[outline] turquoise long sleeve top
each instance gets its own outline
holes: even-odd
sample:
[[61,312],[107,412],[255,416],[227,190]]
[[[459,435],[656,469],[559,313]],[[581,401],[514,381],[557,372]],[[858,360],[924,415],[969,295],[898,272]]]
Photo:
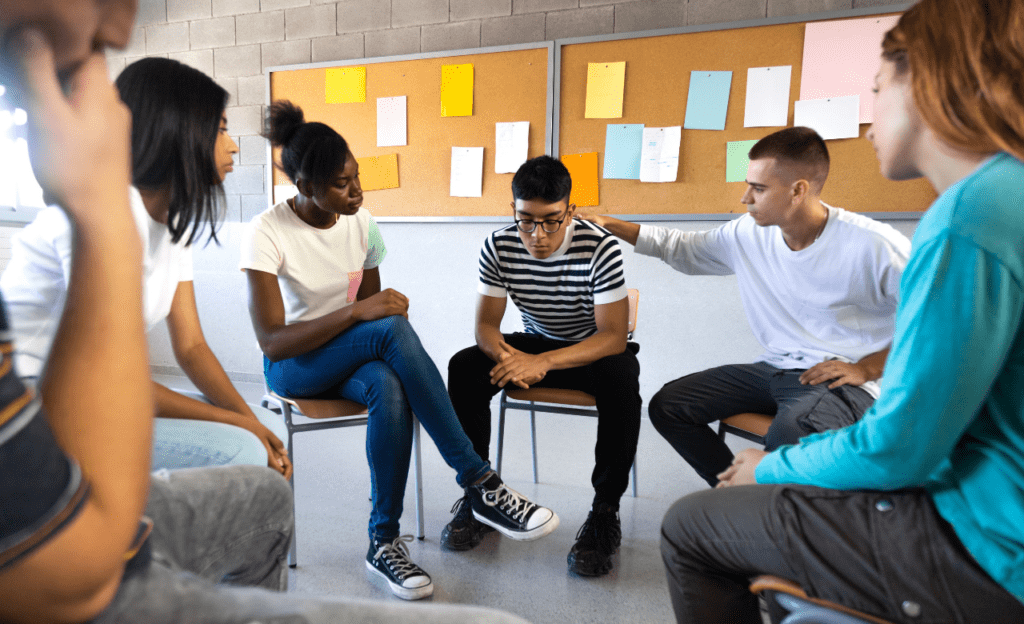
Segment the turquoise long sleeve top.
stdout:
[[1024,603],[1024,164],[1007,154],[997,154],[941,195],[922,218],[914,236],[910,258],[903,275],[893,345],[887,361],[880,397],[859,422],[843,429],[812,435],[766,456],[755,470],[758,483],[797,483],[836,489],[890,490],[919,486],[927,488],[940,515],[952,525],[962,543],[991,577]]

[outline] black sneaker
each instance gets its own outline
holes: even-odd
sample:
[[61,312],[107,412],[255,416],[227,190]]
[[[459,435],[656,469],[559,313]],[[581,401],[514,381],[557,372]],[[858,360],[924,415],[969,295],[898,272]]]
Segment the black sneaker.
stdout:
[[476,520],[473,516],[470,499],[468,495],[457,500],[450,512],[455,514],[453,519],[443,530],[441,536],[441,546],[449,550],[462,551],[471,549],[478,545],[486,533],[493,532],[493,528]]
[[392,592],[401,599],[411,600],[425,598],[433,593],[432,581],[428,574],[412,562],[405,543],[414,540],[410,534],[396,538],[389,542],[372,538],[366,559],[366,569],[387,581]]
[[552,532],[559,524],[559,518],[552,510],[535,504],[522,495],[506,486],[495,473],[483,483],[466,488],[467,495],[470,499],[475,519],[497,530],[505,536],[518,541],[528,541],[538,539]]
[[567,556],[568,567],[570,571],[583,576],[598,576],[608,573],[612,567],[612,555],[617,551],[621,541],[621,528],[618,513],[606,505],[598,505],[589,514],[587,519],[576,535],[577,540]]

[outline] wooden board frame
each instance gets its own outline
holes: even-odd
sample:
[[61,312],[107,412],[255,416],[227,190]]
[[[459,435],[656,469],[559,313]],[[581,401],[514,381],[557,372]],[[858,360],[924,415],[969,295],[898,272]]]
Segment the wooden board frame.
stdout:
[[[776,19],[753,20],[670,29],[556,40],[555,92],[552,154],[599,152],[599,172],[602,168],[606,124],[645,123],[648,127],[683,125],[690,70],[733,70],[733,76],[725,131],[683,130],[679,174],[675,183],[642,183],[636,180],[600,180],[600,205],[589,210],[637,221],[729,220],[746,213],[739,201],[745,184],[724,182],[726,142],[760,138],[781,128],[743,128],[747,67],[793,65],[788,123],[793,122],[793,103],[799,97],[804,25],[809,22],[866,17],[898,13],[912,6],[908,4],[821,13]],[[821,198],[828,203],[877,218],[917,220],[936,196],[927,180],[894,183],[881,177],[871,144],[863,138],[869,126],[860,125],[860,139],[827,141],[831,158],[831,173]],[[612,62],[627,61],[623,114],[621,119],[584,119],[587,62]]]
[[[307,121],[324,121],[343,134],[357,157],[398,153],[400,188],[366,192],[365,205],[379,221],[508,221],[511,174],[494,174],[495,122],[530,121],[529,157],[551,153],[554,88],[554,41],[539,43],[272,67],[265,70],[267,105],[274,99],[290,99],[303,108]],[[441,117],[440,92],[440,65],[474,63],[474,115],[469,117]],[[484,146],[483,196],[479,198],[449,197],[451,146]],[[409,96],[407,117],[409,138],[408,146],[376,147],[376,97]],[[326,68],[361,66],[367,67],[366,103],[354,104],[325,104],[323,76]],[[273,164],[275,155],[268,144],[266,161],[272,165],[267,180],[268,204],[273,201],[274,184],[288,184],[286,177]]]

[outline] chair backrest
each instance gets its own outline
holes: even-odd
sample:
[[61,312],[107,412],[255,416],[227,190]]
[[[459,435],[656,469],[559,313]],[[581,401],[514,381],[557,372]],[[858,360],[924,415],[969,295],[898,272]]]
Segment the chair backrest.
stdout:
[[628,291],[629,317],[628,322],[628,338],[631,339],[636,327],[638,310],[639,290],[630,288]]

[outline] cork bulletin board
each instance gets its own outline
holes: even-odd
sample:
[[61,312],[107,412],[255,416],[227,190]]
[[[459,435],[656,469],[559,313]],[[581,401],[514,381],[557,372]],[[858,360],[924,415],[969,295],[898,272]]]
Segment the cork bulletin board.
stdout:
[[[509,216],[511,174],[495,174],[495,123],[529,121],[528,157],[550,153],[554,42],[531,45],[392,57],[268,69],[269,100],[287,99],[303,108],[307,121],[320,121],[333,127],[346,139],[356,158],[397,154],[399,187],[364,192],[364,206],[377,218],[436,220]],[[443,117],[441,113],[441,66],[473,63],[473,115],[461,117]],[[450,197],[451,147],[484,147],[482,197]],[[407,146],[376,147],[377,97],[407,96]],[[366,67],[366,101],[360,103],[326,104],[326,76],[327,68]],[[275,167],[269,191],[272,198],[273,185],[289,185],[287,177]]]
[[[598,152],[600,204],[589,210],[631,218],[652,215],[656,218],[731,218],[746,211],[739,201],[746,187],[743,182],[725,182],[726,142],[758,139],[782,127],[743,128],[747,68],[792,65],[788,124],[793,125],[793,103],[799,98],[805,19],[786,23],[758,22],[673,31],[562,40],[556,43],[558,62],[554,149],[559,155]],[[691,70],[733,71],[725,131],[682,129],[677,181],[664,183],[645,183],[638,180],[603,179],[606,128],[609,123],[641,124],[652,127],[683,126]],[[830,176],[821,196],[824,202],[858,212],[893,218],[916,218],[936,197],[928,181],[890,182],[881,176],[872,146],[864,137],[870,125],[860,124],[860,139],[827,140],[831,161]],[[622,119],[585,119],[588,63],[610,63],[626,61]],[[862,11],[837,14],[822,14],[821,19],[862,18],[871,15]]]

